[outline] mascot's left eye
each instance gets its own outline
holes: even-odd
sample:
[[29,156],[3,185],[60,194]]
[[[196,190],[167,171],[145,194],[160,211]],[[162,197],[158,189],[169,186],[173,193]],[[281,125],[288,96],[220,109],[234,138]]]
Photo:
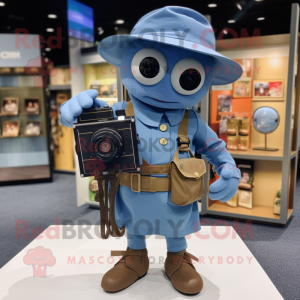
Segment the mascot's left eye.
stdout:
[[156,84],[162,80],[165,75],[167,67],[167,63],[165,58],[163,54],[159,50],[151,48],[144,48],[137,52],[133,58],[131,65],[131,70],[133,75],[137,81],[145,85],[152,85]]
[[202,65],[198,60],[191,58],[185,58],[177,62],[172,71],[171,76],[171,82],[174,89],[179,93],[185,95],[190,95],[196,93],[203,85],[205,81],[205,74],[204,69]]

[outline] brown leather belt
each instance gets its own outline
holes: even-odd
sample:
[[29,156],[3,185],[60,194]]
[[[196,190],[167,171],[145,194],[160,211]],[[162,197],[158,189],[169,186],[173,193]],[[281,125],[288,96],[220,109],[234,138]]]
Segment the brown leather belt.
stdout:
[[171,189],[171,183],[170,178],[166,177],[165,178],[161,177],[142,176],[138,173],[122,173],[118,174],[118,182],[120,185],[130,187],[132,191],[136,192],[138,193],[142,191],[147,192],[163,192],[170,191]]

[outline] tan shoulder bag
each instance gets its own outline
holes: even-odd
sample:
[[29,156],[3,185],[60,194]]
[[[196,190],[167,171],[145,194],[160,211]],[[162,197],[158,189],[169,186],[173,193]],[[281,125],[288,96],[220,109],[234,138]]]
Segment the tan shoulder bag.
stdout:
[[[189,204],[200,199],[205,193],[204,180],[204,175],[206,172],[206,166],[204,160],[195,158],[188,146],[190,142],[188,138],[188,130],[189,112],[190,111],[186,110],[183,120],[179,123],[178,138],[178,148],[170,164],[171,172],[170,171],[171,183],[171,201],[177,205],[184,206]],[[190,158],[179,159],[179,151],[189,152]]]

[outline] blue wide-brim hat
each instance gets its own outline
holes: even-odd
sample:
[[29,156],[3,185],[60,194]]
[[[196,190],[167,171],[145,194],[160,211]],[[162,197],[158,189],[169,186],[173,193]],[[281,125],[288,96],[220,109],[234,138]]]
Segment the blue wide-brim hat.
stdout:
[[108,62],[116,67],[120,68],[123,55],[128,47],[134,47],[132,41],[139,40],[144,43],[148,41],[147,45],[149,48],[149,42],[156,42],[186,49],[186,50],[208,55],[214,58],[215,64],[212,68],[211,72],[213,73],[211,85],[218,85],[229,84],[239,79],[243,72],[241,66],[236,62],[222,55],[215,51],[215,38],[213,30],[206,18],[201,14],[191,9],[177,6],[168,6],[163,8],[152,11],[141,18],[134,27],[129,35],[117,35],[108,37],[102,40],[98,47],[99,54]]

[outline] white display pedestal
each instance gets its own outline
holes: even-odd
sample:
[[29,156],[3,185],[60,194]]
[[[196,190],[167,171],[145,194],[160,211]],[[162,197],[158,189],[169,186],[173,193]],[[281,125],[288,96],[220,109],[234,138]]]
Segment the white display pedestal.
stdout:
[[[201,259],[200,263],[195,262],[195,267],[202,277],[204,282],[204,288],[200,294],[188,297],[179,293],[174,289],[164,273],[163,263],[166,255],[166,244],[164,238],[157,236],[151,236],[146,240],[151,263],[148,275],[121,292],[110,294],[103,291],[100,285],[102,275],[116,263],[117,257],[110,257],[110,250],[126,250],[126,238],[110,238],[106,240],[99,239],[99,226],[91,226],[88,231],[89,237],[82,233],[83,226],[74,226],[72,238],[70,231],[66,232],[66,226],[57,226],[56,231],[48,229],[30,244],[0,270],[0,299],[47,300],[71,299],[75,300],[134,299],[165,300],[195,298],[211,300],[252,300],[269,299],[276,300],[283,299],[264,271],[232,227],[216,227],[206,226],[199,232],[188,237],[188,251]],[[35,249],[38,245],[51,250],[56,261],[54,265],[46,267],[46,277],[33,277],[33,267],[24,263],[23,259],[29,249]],[[45,260],[52,262],[49,253],[45,253]],[[49,239],[55,234],[54,239]],[[42,267],[39,271],[45,271]]]

